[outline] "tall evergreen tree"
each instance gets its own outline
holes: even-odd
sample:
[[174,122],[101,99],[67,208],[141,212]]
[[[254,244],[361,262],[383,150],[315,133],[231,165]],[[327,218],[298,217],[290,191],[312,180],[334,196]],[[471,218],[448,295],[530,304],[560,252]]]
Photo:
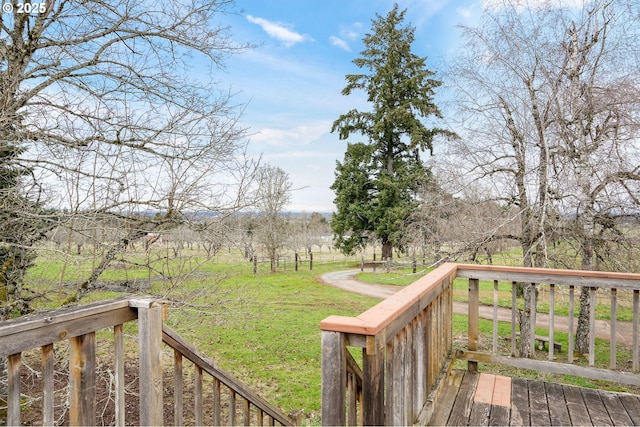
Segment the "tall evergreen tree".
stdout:
[[342,115],[333,123],[332,132],[338,132],[340,139],[347,139],[354,133],[359,133],[368,139],[367,144],[349,144],[343,163],[337,162],[336,179],[331,188],[335,191],[337,212],[332,223],[338,247],[345,253],[351,253],[372,238],[382,241],[382,259],[391,258],[393,246],[398,246],[402,238],[402,232],[411,212],[418,204],[417,196],[419,189],[428,179],[427,170],[419,155],[426,150],[432,151],[433,138],[437,135],[453,136],[449,130],[428,127],[422,120],[431,116],[442,117],[433,100],[434,89],[442,84],[426,66],[426,59],[411,52],[415,28],[404,24],[406,10],[400,11],[397,3],[385,18],[379,15],[372,22],[372,32],[363,38],[365,48],[354,62],[364,73],[346,75],[347,85],[341,93],[346,96],[357,90],[364,90],[372,107],[370,111],[352,110]]

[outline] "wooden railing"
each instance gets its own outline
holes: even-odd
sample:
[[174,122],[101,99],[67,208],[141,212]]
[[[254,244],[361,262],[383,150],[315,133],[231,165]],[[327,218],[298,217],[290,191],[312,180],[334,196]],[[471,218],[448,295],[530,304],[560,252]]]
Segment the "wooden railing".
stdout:
[[[469,287],[469,337],[467,350],[457,353],[458,357],[474,362],[500,363],[520,368],[572,375],[593,379],[609,381],[636,386],[640,386],[639,326],[640,275],[623,273],[469,265],[457,265],[457,277],[468,279]],[[574,313],[578,308],[577,296],[583,287],[588,288],[589,296],[589,335],[585,366],[577,365],[575,338],[577,319]],[[538,321],[542,314],[531,310],[531,324],[538,325],[539,334],[534,328],[530,328],[528,336],[520,338],[517,329],[518,317],[516,301],[517,283],[527,283],[532,307],[546,302],[545,322]],[[493,282],[493,333],[486,348],[479,348],[479,280]],[[498,288],[501,282],[511,287],[511,328],[509,336],[504,337],[510,344],[508,352],[500,351],[498,328]],[[622,328],[619,318],[619,309],[623,300],[631,314],[631,319],[627,321],[625,336],[631,355],[631,365],[626,369],[617,363],[618,343]],[[607,367],[596,367],[596,330],[608,328],[609,354]],[[608,314],[609,320],[605,323],[596,320],[596,301],[605,297],[609,307]],[[517,357],[517,343],[518,339],[528,339],[533,356],[525,359]],[[557,331],[567,335],[567,348],[562,353],[558,350]],[[555,315],[560,295],[567,306],[567,315],[562,317]],[[536,357],[536,347],[544,349],[547,354],[546,361]],[[566,320],[560,326],[558,319]]]
[[[428,421],[433,409],[434,389],[451,353],[452,345],[452,286],[456,270],[448,264],[435,270],[357,317],[330,316],[321,322],[322,336],[322,422],[326,425],[339,425],[360,423],[367,425],[407,425]],[[347,346],[361,349],[362,366],[361,378],[353,372],[358,372]]]
[[[113,328],[113,344],[106,350],[112,362],[108,370],[114,384],[107,389],[114,406],[114,424],[163,425],[163,415],[168,403],[163,384],[163,340],[173,351],[173,423],[181,426],[185,421],[183,358],[189,360],[194,374],[193,386],[189,388],[194,403],[190,421],[201,426],[206,412],[208,421],[214,424],[271,424],[291,425],[293,421],[201,354],[176,333],[163,323],[163,304],[152,299],[124,298],[115,300],[68,308],[6,322],[0,324],[0,357],[7,357],[7,425],[21,425],[21,388],[22,354],[32,349],[41,349],[41,369],[42,389],[40,397],[32,397],[32,401],[41,401],[42,425],[53,425],[57,423],[76,425],[97,425],[96,392],[99,387],[96,378],[97,352],[97,334],[103,334],[102,330]],[[138,348],[137,367],[139,420],[127,420],[125,414],[131,410],[126,407],[126,390],[131,384],[125,381],[125,363],[132,350],[124,344],[124,325],[136,319]],[[54,388],[59,379],[54,374],[54,363],[68,352],[68,383],[64,392],[63,404],[69,411],[62,420],[57,420],[54,395],[61,391]],[[209,394],[203,388],[204,375],[211,377],[212,386]],[[222,403],[222,396],[229,398]],[[210,406],[205,409],[205,400]]]
[[[428,421],[439,398],[440,388],[456,357],[468,360],[470,369],[477,369],[477,362],[500,363],[518,367],[580,376],[640,386],[638,371],[638,297],[640,289],[640,275],[619,273],[448,264],[443,265],[357,317],[330,316],[321,322],[322,338],[322,423],[330,425],[360,424],[369,425],[398,425],[423,424]],[[590,289],[590,331],[595,329],[596,289],[605,289],[610,296],[610,369],[595,368],[595,334],[590,333],[588,367],[575,364],[573,335],[577,324],[573,315],[576,289],[584,286]],[[516,350],[518,314],[515,283],[535,284],[529,288],[534,301],[543,288],[549,299],[547,336],[537,336],[533,327],[527,338],[534,349],[536,339],[548,341],[548,360],[539,360],[534,356],[526,359],[518,358]],[[453,353],[452,328],[452,311],[453,281],[458,277],[468,279],[468,332],[465,349]],[[631,307],[632,363],[628,372],[620,372],[621,367],[616,364],[619,301],[623,292]],[[498,330],[498,285],[505,282],[511,285],[511,326],[509,355],[500,354]],[[554,313],[560,286],[568,291],[568,349],[566,362],[559,360],[554,344],[558,324]],[[481,338],[479,324],[480,280],[489,280],[493,285],[493,328],[492,339]],[[362,370],[357,364],[351,354],[353,348],[361,348]],[[536,310],[531,314],[535,325]]]

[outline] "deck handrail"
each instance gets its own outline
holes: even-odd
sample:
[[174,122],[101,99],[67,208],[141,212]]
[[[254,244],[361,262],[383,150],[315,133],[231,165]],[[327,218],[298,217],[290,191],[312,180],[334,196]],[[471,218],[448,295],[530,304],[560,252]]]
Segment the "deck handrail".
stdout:
[[[277,408],[261,397],[239,380],[202,354],[193,346],[167,325],[163,325],[163,342],[175,350],[174,356],[176,361],[184,357],[193,363],[197,367],[196,382],[201,383],[201,373],[205,372],[214,378],[214,398],[213,425],[221,425],[221,419],[220,384],[225,385],[231,392],[230,396],[237,395],[243,399],[242,411],[243,415],[242,425],[248,425],[251,419],[250,410],[251,405],[256,409],[257,424],[262,425],[265,415],[271,417],[273,421],[285,425],[293,425],[292,420]],[[182,381],[178,375],[174,375],[174,393],[182,393]],[[202,425],[202,405],[196,408],[196,425]],[[236,425],[235,419],[229,419],[229,425]],[[176,413],[181,412],[181,408],[176,404]],[[174,366],[180,366],[181,362],[177,362]],[[231,413],[231,417],[235,417],[235,413]]]
[[[117,299],[64,308],[49,312],[32,315],[0,323],[0,357],[7,357],[7,425],[21,425],[21,377],[22,353],[40,347],[42,356],[42,425],[54,425],[54,345],[63,341],[69,343],[69,424],[74,425],[96,425],[96,332],[113,327],[114,346],[113,362],[115,425],[125,425],[125,353],[123,324],[137,320],[139,358],[139,419],[137,423],[141,425],[162,425],[164,412],[162,348],[163,341],[174,351],[174,424],[183,425],[183,380],[182,358],[193,362],[195,372],[194,397],[194,418],[197,425],[203,424],[203,395],[202,380],[204,371],[214,379],[212,418],[217,426],[221,424],[223,411],[230,425],[236,425],[236,411],[239,404],[245,426],[253,423],[261,425],[268,420],[269,424],[293,425],[293,421],[230,374],[205,357],[163,322],[165,314],[163,302],[152,298],[125,297]],[[220,405],[221,385],[225,386],[230,400],[227,405]],[[255,408],[253,415],[250,408]]]
[[[325,424],[340,425],[357,420],[366,425],[416,424],[428,420],[438,400],[442,380],[456,357],[470,360],[470,370],[479,362],[502,363],[524,368],[568,373],[636,385],[640,385],[638,370],[638,297],[640,289],[640,274],[514,267],[488,266],[446,263],[367,311],[355,317],[330,316],[321,322],[323,355],[322,362],[322,420]],[[573,295],[575,287],[585,286],[589,288],[592,302],[590,320],[593,327],[595,316],[595,288],[607,288],[612,296],[612,334],[611,357],[615,361],[616,296],[618,290],[631,291],[633,296],[633,316],[632,373],[615,373],[615,362],[608,369],[596,369],[593,365],[595,339],[591,333],[588,367],[574,366],[571,353],[568,363],[554,361],[554,344],[549,346],[549,361],[516,358],[514,351],[510,358],[497,354],[497,316],[494,317],[494,349],[479,348],[478,316],[480,280],[493,280],[495,285],[494,302],[497,310],[497,282],[512,282],[513,299],[511,343],[515,350],[516,330],[515,282],[549,284],[551,303],[549,342],[553,344],[553,298],[555,286],[569,286]],[[451,308],[453,282],[455,278],[469,278],[468,331],[467,349],[454,354],[451,337],[453,312]],[[357,390],[363,397],[358,408],[344,402],[354,400],[347,388],[346,347],[362,347],[362,390]],[[535,340],[535,329],[531,327],[531,336],[523,339]],[[432,332],[435,328],[440,339],[434,339]],[[356,410],[359,416],[348,413]],[[530,291],[535,295],[536,285]],[[576,330],[568,330],[570,335]]]

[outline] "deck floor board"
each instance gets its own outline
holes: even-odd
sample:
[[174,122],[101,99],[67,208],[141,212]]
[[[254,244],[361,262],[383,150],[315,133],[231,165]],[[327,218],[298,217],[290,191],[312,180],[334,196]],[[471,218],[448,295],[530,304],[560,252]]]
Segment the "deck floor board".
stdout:
[[[489,400],[490,393],[484,387],[493,381],[499,388],[500,381],[485,377],[486,374],[473,374],[463,371],[454,373],[456,381],[449,381],[444,391],[449,397],[447,405],[437,406],[432,417],[433,425],[478,425],[487,426],[510,425],[564,425],[568,426],[597,425],[640,425],[640,396],[624,393],[618,393],[518,378],[511,379],[511,401],[509,406],[505,406],[505,401],[494,396]],[[478,384],[480,384],[481,391],[476,395]],[[495,393],[503,393],[505,390],[496,390]],[[456,399],[451,402],[452,395]]]

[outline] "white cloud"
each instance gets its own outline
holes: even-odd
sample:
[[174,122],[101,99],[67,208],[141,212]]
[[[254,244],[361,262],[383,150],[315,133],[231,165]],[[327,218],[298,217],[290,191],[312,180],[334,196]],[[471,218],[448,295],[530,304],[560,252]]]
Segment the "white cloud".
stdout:
[[359,33],[362,28],[362,23],[356,22],[348,26],[341,26],[339,33],[339,37],[334,35],[330,36],[329,39],[332,45],[349,52],[351,51],[351,47],[349,42],[354,41],[359,37]]
[[465,20],[469,20],[473,17],[473,13],[471,9],[469,8],[461,7],[456,8],[456,12],[461,18]]
[[344,40],[338,37],[334,36],[330,36],[329,39],[332,45],[340,48],[348,52],[352,51],[348,43]]
[[284,43],[288,47],[289,47],[307,40],[312,41],[310,37],[303,35],[292,30],[279,23],[272,22],[262,18],[247,15],[246,18],[249,22],[259,25],[268,35]]
[[324,134],[329,133],[332,122],[320,120],[288,129],[283,129],[265,128],[261,130],[251,138],[252,142],[262,144],[273,146],[303,146],[315,141]]

